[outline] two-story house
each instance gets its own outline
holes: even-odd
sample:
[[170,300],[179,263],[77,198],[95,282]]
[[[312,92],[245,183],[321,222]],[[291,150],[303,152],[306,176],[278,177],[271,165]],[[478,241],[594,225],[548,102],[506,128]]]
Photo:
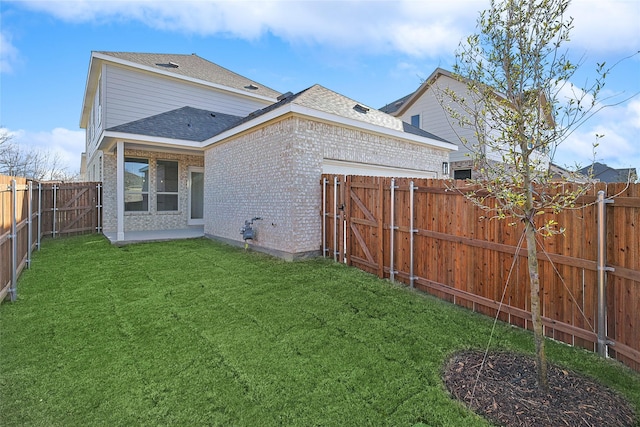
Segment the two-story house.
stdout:
[[[395,101],[384,106],[380,110],[444,139],[457,144],[459,150],[450,152],[449,159],[450,174],[455,179],[461,179],[478,178],[470,153],[473,149],[484,150],[483,154],[488,162],[502,162],[502,152],[478,144],[478,139],[475,134],[476,130],[470,127],[461,127],[442,104],[444,90],[448,89],[463,97],[467,90],[466,83],[453,76],[451,72],[438,67],[428,78],[424,80],[417,90]],[[541,168],[548,169],[549,165],[549,159],[546,153],[539,152],[534,154],[536,160],[541,162]],[[466,114],[459,106],[459,114]],[[454,103],[449,103],[449,106],[455,107]],[[463,145],[463,140],[468,142]]]
[[261,216],[253,243],[256,248],[287,258],[292,258],[318,252],[321,244],[320,192],[319,181],[322,173],[362,174],[413,177],[442,177],[442,164],[457,147],[444,139],[412,126],[395,117],[371,108],[316,84],[296,94],[283,94],[195,55],[106,52],[92,52],[79,127],[86,129],[86,149],[83,155],[83,173],[86,179],[103,182],[103,232],[112,242],[123,242],[179,230],[184,235],[202,235],[236,244],[243,242],[238,230],[246,220]]

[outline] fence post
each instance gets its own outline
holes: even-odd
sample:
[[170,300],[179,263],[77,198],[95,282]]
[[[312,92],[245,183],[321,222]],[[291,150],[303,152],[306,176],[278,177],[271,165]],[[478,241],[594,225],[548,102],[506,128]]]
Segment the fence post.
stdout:
[[326,177],[323,177],[322,186],[322,254],[325,259],[326,257],[326,250],[327,252],[326,243],[326,218],[327,214],[326,209],[326,193],[327,185],[328,181]]
[[10,295],[10,299],[13,303],[17,298],[17,249],[18,251],[17,238],[17,183],[15,179],[11,179],[11,186],[12,211],[11,234],[11,287],[9,291]]
[[52,188],[53,192],[53,211],[52,216],[53,220],[52,225],[52,238],[56,238],[56,214],[57,208],[56,204],[57,200],[57,185],[53,184]]
[[338,204],[337,198],[338,194],[337,192],[338,184],[338,180],[337,176],[334,176],[334,201],[333,205],[334,215],[334,260],[336,263],[338,260],[337,256],[338,254],[338,234],[337,230],[338,222],[338,207],[337,202]]
[[32,243],[33,238],[32,237],[32,218],[33,214],[32,203],[32,181],[28,181],[28,217],[27,221],[28,229],[27,262],[27,269],[31,267]]
[[38,220],[37,241],[37,249],[39,252],[40,248],[41,242],[41,238],[42,232],[41,234],[42,212],[42,183],[38,181]]
[[102,188],[101,183],[97,183],[96,188],[97,186],[97,207],[96,205],[97,211],[97,233],[101,233],[102,226],[101,222],[102,214],[102,201],[101,192]]
[[395,189],[397,188],[395,185],[395,178],[392,177],[390,187],[390,281],[395,283],[395,274],[396,272],[394,268],[394,243],[395,231],[398,227],[395,224]]
[[598,328],[597,335],[598,341],[597,346],[598,354],[603,357],[607,357],[608,355],[607,324],[606,320],[607,316],[606,295],[606,271],[613,271],[613,268],[606,266],[606,204],[615,202],[611,199],[605,199],[605,191],[599,190],[597,194],[598,245],[597,258],[598,294]]
[[417,187],[414,187],[413,179],[410,183],[410,224],[409,228],[410,238],[410,273],[409,271],[410,279],[410,287],[414,289],[414,283],[415,279],[414,274],[414,234],[418,231],[414,227],[414,192]]

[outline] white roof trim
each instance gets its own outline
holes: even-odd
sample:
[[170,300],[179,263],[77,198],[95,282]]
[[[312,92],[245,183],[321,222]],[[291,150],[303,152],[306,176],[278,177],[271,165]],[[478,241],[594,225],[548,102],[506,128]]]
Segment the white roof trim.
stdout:
[[265,96],[251,93],[223,85],[218,84],[174,73],[170,71],[161,70],[134,62],[118,58],[100,53],[94,52],[91,57],[130,67],[131,67],[161,75],[203,85],[252,98],[254,98],[270,102],[276,102],[275,98]]
[[151,136],[122,132],[104,131],[101,137],[99,146],[95,149],[109,151],[115,143],[114,140],[120,140],[125,142],[138,143],[153,146],[170,147],[182,149],[186,149],[198,151],[202,151],[203,147],[202,143],[197,141],[185,140]]
[[454,144],[412,134],[397,130],[386,128],[385,127],[324,112],[292,103],[288,103],[281,107],[259,116],[254,119],[240,125],[204,141],[202,146],[205,148],[211,145],[274,119],[288,113],[294,113],[343,125],[362,129],[371,132],[403,140],[422,145],[430,145],[434,147],[450,151],[458,151],[458,146]]

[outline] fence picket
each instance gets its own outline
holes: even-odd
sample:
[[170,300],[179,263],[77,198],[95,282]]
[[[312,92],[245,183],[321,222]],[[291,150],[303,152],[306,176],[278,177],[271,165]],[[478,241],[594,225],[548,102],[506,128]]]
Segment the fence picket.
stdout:
[[[464,181],[444,181],[415,178],[414,213],[410,212],[410,179],[395,177],[393,192],[391,178],[368,177],[345,177],[358,196],[356,202],[347,199],[352,208],[345,212],[344,220],[355,227],[347,227],[345,255],[357,267],[407,284],[457,304],[490,316],[495,316],[512,265],[514,266],[499,319],[530,330],[529,280],[525,248],[517,248],[523,229],[522,224],[508,225],[507,221],[479,219],[484,213],[465,198],[462,192],[471,189]],[[579,208],[541,215],[540,222],[553,218],[568,231],[548,239],[540,239],[539,263],[542,288],[543,320],[546,336],[595,351],[597,318],[597,245],[596,210],[593,204],[598,190],[604,190],[608,198],[615,196],[615,202],[607,205],[607,250],[608,284],[607,288],[608,340],[614,343],[609,349],[611,356],[640,372],[640,234],[640,184],[605,184],[599,183],[579,200]],[[325,244],[344,238],[342,234],[333,237],[329,231]],[[411,263],[411,240],[415,245],[414,264]],[[334,175],[323,175],[323,179],[332,180]],[[378,216],[377,222],[365,215]],[[393,246],[389,242],[393,231]]]
[[39,250],[41,237],[48,235],[57,236],[99,232],[101,225],[101,200],[100,183],[91,182],[75,183],[38,183],[38,192],[33,192],[33,182],[24,178],[19,178],[0,175],[0,303],[9,295],[15,300],[17,278],[24,268],[31,264],[31,252],[34,246]]

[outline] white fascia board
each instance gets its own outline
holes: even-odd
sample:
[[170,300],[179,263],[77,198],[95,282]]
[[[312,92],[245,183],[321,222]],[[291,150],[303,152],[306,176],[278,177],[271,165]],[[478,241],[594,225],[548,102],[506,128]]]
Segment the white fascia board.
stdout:
[[457,145],[388,128],[320,111],[310,108],[291,103],[259,116],[254,119],[240,125],[204,141],[202,147],[204,148],[223,140],[279,117],[288,113],[292,113],[311,118],[331,122],[338,124],[361,129],[374,133],[380,134],[402,140],[421,145],[428,145],[438,148],[450,151],[458,151]]
[[133,62],[98,53],[94,53],[93,56],[100,59],[121,65],[138,69],[161,75],[186,81],[237,94],[246,97],[258,99],[272,103],[276,102],[276,99],[261,95],[249,93],[241,90],[218,84],[190,77],[173,73],[169,71],[161,70]]
[[100,61],[94,61],[95,54],[92,54],[87,74],[81,112],[79,127],[85,130],[88,124],[88,118],[93,102],[93,100],[89,98],[91,94],[95,93],[97,82],[96,70],[99,70],[101,63]]
[[122,132],[104,131],[100,138],[100,143],[96,149],[99,150],[109,151],[114,142],[108,143],[108,141],[122,140],[123,141],[159,147],[166,147],[177,148],[201,151],[203,146],[202,142],[187,140],[183,140],[168,138],[134,134]]

